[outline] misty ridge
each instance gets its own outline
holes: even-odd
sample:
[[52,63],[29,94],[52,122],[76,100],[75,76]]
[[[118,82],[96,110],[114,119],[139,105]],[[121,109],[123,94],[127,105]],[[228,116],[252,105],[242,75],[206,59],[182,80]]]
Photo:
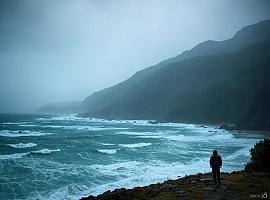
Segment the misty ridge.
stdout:
[[110,119],[142,119],[163,121],[197,123],[229,123],[236,124],[238,129],[255,129],[270,130],[270,84],[268,79],[270,75],[269,62],[270,64],[270,21],[266,20],[256,24],[250,25],[245,27],[236,33],[231,39],[223,41],[214,41],[210,40],[200,43],[189,51],[185,51],[181,54],[177,56],[166,60],[154,66],[145,69],[138,72],[128,79],[116,85],[94,93],[86,98],[82,102],[78,102],[48,105],[39,109],[38,112],[47,113],[77,113],[81,116]]

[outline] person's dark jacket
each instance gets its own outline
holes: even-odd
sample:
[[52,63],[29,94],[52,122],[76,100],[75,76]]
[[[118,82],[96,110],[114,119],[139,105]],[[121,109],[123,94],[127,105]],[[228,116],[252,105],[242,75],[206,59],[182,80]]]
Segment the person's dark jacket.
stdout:
[[210,167],[213,168],[220,168],[222,165],[222,160],[220,156],[218,155],[212,155],[210,159]]

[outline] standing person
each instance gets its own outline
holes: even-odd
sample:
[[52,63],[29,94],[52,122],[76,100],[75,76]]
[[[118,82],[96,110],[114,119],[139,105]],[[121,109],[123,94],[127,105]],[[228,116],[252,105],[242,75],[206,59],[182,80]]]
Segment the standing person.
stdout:
[[219,188],[220,184],[220,169],[222,165],[222,160],[220,154],[219,156],[216,149],[215,151],[214,149],[213,154],[210,159],[210,166],[212,169],[213,178],[215,186],[217,183]]

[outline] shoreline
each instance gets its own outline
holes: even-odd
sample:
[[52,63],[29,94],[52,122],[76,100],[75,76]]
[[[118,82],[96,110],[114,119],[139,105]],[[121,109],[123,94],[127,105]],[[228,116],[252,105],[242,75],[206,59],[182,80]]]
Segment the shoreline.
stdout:
[[[221,128],[222,125],[229,125],[225,123],[215,123],[217,122],[211,123],[201,123],[191,122],[183,121],[185,122],[175,121],[162,120],[148,119],[142,119],[140,120],[146,121],[150,124],[156,125],[160,124],[161,125],[165,123],[174,123],[191,124],[200,126],[203,128],[205,128],[205,126],[210,126],[215,128],[216,129],[223,129],[229,131],[240,133],[244,133],[244,132],[253,134],[257,134],[267,136],[269,139],[270,137],[270,130],[259,130],[243,129],[239,129],[234,125],[235,127],[231,129],[229,128]],[[60,116],[64,115],[69,116],[74,116],[82,118],[86,118],[91,119],[91,117],[83,116],[82,113],[63,114],[55,113],[39,113],[33,112],[25,113],[21,112],[23,113],[0,113],[0,115],[48,115],[55,116],[53,115]],[[95,119],[108,120],[106,121],[116,120],[123,121],[130,120],[134,120],[136,121],[140,119],[115,119],[97,118],[93,118]]]
[[[209,123],[201,123],[191,122],[183,121],[185,122],[175,121],[164,120],[146,119],[142,119],[140,120],[147,121],[148,121],[149,124],[156,125],[161,125],[166,123],[187,124],[191,124],[199,126],[203,128],[205,128],[208,126],[212,127],[216,129],[223,129],[229,131],[240,133],[246,132],[247,133],[263,135],[268,137],[269,139],[270,137],[270,130],[260,130],[242,129],[238,129],[236,125],[234,123],[233,126],[234,126],[231,130],[229,127],[227,128],[220,128],[224,125],[228,126],[226,125],[229,125],[225,123],[215,123],[217,122]],[[98,118],[94,118],[96,119],[109,120],[107,121],[115,120],[124,121],[129,120],[133,120],[137,121],[139,119],[114,119]],[[76,115],[76,116],[84,118],[88,118],[90,119],[92,117],[85,117],[79,114]]]
[[268,137],[266,138],[270,138],[270,131],[261,130],[239,130],[238,133],[240,131],[240,133],[248,133],[262,135]]
[[81,200],[147,200],[145,199],[158,200],[183,199],[187,200],[200,199],[235,199],[233,200],[242,199],[250,199],[254,195],[259,195],[260,196],[270,191],[270,172],[257,172],[235,171],[230,173],[222,172],[221,175],[221,184],[220,188],[214,185],[211,173],[202,173],[187,176],[173,180],[168,180],[161,183],[157,183],[142,187],[136,187],[132,189],[119,188],[112,191],[108,190],[102,194],[95,196],[90,195],[87,197],[82,197]]
[[[232,196],[228,196],[228,193],[232,192],[235,194],[238,192],[242,193],[239,195],[245,197],[240,199],[252,198],[252,195],[264,194],[263,190],[250,190],[249,195],[244,194],[239,190],[235,191],[227,190],[228,186],[232,187],[234,186],[229,184],[239,184],[239,176],[243,176],[245,177],[240,179],[250,179],[249,177],[254,175],[251,179],[254,179],[256,183],[257,181],[266,174],[267,180],[270,184],[270,173],[246,172],[243,170],[241,171],[225,172],[221,172],[221,180],[225,182],[226,187],[220,190],[215,187],[212,182],[213,182],[211,172],[201,173],[197,174],[189,175],[172,180],[168,180],[161,183],[154,183],[147,186],[138,186],[130,189],[122,188],[118,188],[113,190],[109,190],[103,193],[96,196],[90,195],[87,197],[82,197],[81,200],[130,200],[134,199],[138,200],[155,199],[160,200],[166,199],[204,199],[210,195],[216,199],[216,196],[219,196],[222,200],[223,198],[221,193],[226,193],[228,199],[239,199]],[[264,136],[264,138],[270,138],[270,131],[258,130],[231,130],[223,129],[232,133],[243,134],[252,134]],[[199,126],[203,128],[212,127],[216,129],[221,129],[219,124],[193,124]],[[188,187],[192,187],[184,190],[179,190],[181,188],[172,183],[183,183]],[[197,182],[205,183],[206,187],[202,190],[202,188],[197,188]],[[240,188],[246,183],[240,181]],[[261,185],[260,184],[259,188],[265,188],[265,186]],[[160,124],[167,123],[169,122],[157,123]],[[266,188],[270,190],[270,185]],[[248,188],[252,187],[253,182]],[[230,180],[235,180],[234,182],[230,182]],[[196,191],[197,194],[192,193]],[[169,198],[166,196],[170,196]]]

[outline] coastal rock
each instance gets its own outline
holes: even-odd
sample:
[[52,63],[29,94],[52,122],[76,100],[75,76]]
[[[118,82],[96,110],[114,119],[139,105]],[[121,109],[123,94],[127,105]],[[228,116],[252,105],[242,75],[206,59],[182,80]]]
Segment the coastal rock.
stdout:
[[219,129],[232,130],[236,130],[237,128],[235,124],[222,124],[219,128]]
[[117,189],[111,192],[110,190],[109,190],[102,194],[97,196],[98,197],[95,197],[91,195],[87,197],[81,198],[81,200],[97,200],[95,199],[102,200],[129,200],[127,192],[128,191],[124,188],[120,188],[122,189]]
[[178,191],[177,190],[176,195],[181,198],[182,197],[187,197],[188,195],[189,194],[185,191]]
[[160,191],[166,192],[174,189],[178,187],[177,185],[167,184],[165,184],[160,187]]
[[149,124],[158,124],[158,122],[156,121],[148,121]]

